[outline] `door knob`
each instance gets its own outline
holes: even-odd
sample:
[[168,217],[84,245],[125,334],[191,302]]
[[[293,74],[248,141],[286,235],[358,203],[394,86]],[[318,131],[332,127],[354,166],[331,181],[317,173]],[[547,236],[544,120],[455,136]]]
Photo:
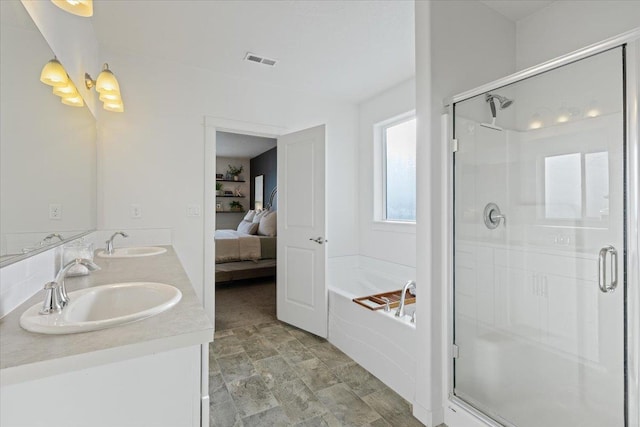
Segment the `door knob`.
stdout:
[[313,241],[319,244],[323,244],[324,242],[328,242],[328,240],[326,240],[322,237],[320,236],[316,238],[311,238],[308,240]]

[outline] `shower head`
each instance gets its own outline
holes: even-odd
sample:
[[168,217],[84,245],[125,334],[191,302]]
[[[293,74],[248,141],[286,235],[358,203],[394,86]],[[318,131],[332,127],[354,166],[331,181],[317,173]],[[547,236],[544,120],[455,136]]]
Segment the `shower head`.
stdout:
[[485,96],[485,100],[492,106],[492,113],[495,117],[495,106],[493,102],[494,98],[498,100],[500,104],[500,109],[505,109],[509,107],[513,102],[514,101],[503,96],[496,94],[487,93]]

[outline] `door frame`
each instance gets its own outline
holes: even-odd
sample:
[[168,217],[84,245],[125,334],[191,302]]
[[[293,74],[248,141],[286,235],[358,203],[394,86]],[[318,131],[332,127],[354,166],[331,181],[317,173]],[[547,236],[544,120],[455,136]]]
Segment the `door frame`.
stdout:
[[627,369],[625,405],[627,422],[625,427],[640,427],[640,339],[632,337],[640,337],[640,289],[630,285],[640,283],[640,228],[638,222],[640,218],[640,150],[638,114],[640,83],[640,27],[630,31],[476,88],[443,100],[448,112],[441,117],[442,132],[440,161],[443,166],[440,175],[443,193],[441,208],[441,217],[446,219],[446,224],[442,224],[442,245],[438,249],[443,256],[440,260],[442,267],[442,306],[444,310],[441,347],[442,367],[442,399],[445,423],[451,427],[502,427],[492,419],[453,395],[453,346],[454,341],[453,276],[453,179],[453,104],[509,84],[514,83],[625,44],[627,45],[626,54],[625,96],[626,100],[625,131],[626,144],[625,153],[625,178],[627,182],[625,201],[627,210],[624,238],[626,242],[626,256],[624,260],[626,275],[625,297],[626,301],[626,359]]
[[215,240],[213,232],[208,234],[207,230],[215,230],[216,222],[215,176],[216,172],[216,132],[220,131],[225,132],[277,139],[281,135],[288,133],[288,129],[284,127],[236,120],[218,117],[204,116],[205,145],[204,156],[205,161],[204,176],[204,193],[203,197],[204,203],[203,210],[204,214],[203,287],[203,302],[206,312],[215,328]]

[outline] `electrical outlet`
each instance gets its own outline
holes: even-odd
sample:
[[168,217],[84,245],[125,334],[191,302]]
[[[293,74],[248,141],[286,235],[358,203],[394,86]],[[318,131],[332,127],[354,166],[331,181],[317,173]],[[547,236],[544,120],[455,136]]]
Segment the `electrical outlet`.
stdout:
[[141,208],[139,204],[131,204],[130,210],[130,214],[131,218],[136,219],[138,219],[142,217],[142,215]]
[[62,218],[62,208],[61,204],[49,204],[49,219],[56,220],[61,220]]
[[190,217],[198,217],[202,214],[201,213],[200,205],[196,204],[191,204],[187,205],[187,216]]

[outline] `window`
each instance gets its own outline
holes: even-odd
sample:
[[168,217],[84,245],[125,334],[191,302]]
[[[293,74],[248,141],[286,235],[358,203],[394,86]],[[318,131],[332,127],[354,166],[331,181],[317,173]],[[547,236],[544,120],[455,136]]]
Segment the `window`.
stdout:
[[382,214],[380,219],[384,221],[415,222],[416,218],[416,122],[415,113],[410,115],[405,115],[378,127],[381,132],[382,148],[381,152],[382,180]]

